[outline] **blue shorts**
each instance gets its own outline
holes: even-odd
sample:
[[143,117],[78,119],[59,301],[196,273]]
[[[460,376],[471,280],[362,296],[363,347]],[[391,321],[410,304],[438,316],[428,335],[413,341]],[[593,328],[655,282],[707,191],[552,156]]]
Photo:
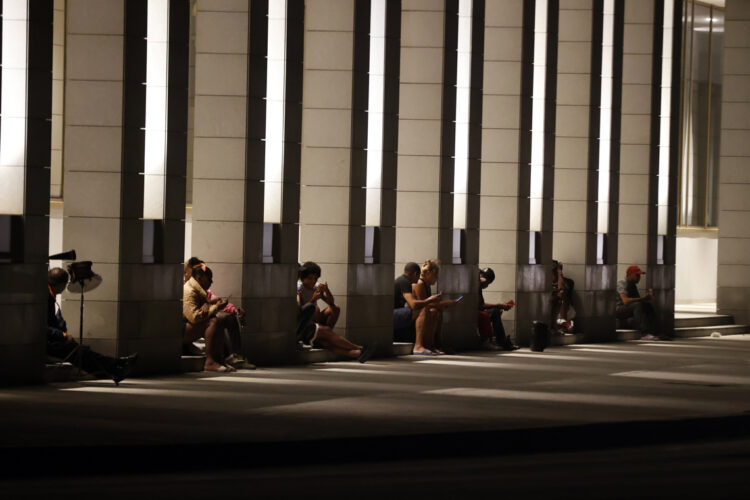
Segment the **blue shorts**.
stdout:
[[412,310],[407,305],[401,308],[394,309],[393,316],[394,330],[406,329],[412,326],[413,323],[412,318]]

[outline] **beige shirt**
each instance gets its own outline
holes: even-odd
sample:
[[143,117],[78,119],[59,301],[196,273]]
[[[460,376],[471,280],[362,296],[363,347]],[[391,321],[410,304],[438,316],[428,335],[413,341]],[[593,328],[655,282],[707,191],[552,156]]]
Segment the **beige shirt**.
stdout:
[[195,278],[191,278],[183,285],[183,315],[186,320],[192,324],[203,323],[213,316],[218,312],[218,305],[212,303],[206,308],[202,307],[207,304],[207,294]]

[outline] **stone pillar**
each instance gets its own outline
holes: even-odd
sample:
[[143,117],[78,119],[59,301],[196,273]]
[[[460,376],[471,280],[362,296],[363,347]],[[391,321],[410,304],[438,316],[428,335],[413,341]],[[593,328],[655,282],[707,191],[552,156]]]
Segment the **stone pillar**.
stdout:
[[395,273],[400,273],[406,262],[413,261],[420,264],[427,259],[438,257],[440,197],[440,168],[443,92],[444,5],[440,2],[418,2],[414,0],[402,0],[399,120],[397,194]]
[[[658,113],[658,108],[652,108],[654,41],[654,3],[649,0],[630,0],[625,2],[624,23],[621,133],[620,144],[619,203],[611,208],[618,210],[617,262],[617,280],[625,278],[625,271],[631,264],[646,269],[648,262],[650,171],[651,173],[652,113]],[[646,283],[643,279],[641,286],[645,293]]]
[[598,186],[602,50],[602,32],[603,14],[601,2],[560,0],[557,73],[557,105],[555,157],[553,258],[563,263],[565,276],[574,280],[575,286],[571,304],[575,310],[575,331],[582,332],[584,338],[589,340],[612,339],[615,333],[614,301],[610,290],[614,287],[615,265],[597,264],[597,236]]
[[750,32],[746,29],[750,20],[750,4],[739,0],[727,0],[726,5],[722,110],[721,163],[719,182],[719,223],[717,304],[719,313],[733,315],[737,323],[750,324],[750,258],[750,228],[746,222],[750,209],[750,170],[747,165],[750,154],[750,73]]
[[517,308],[516,313],[516,343],[528,344],[534,321],[549,322],[550,268],[552,257],[554,175],[557,77],[557,45],[559,4],[558,0],[548,0],[546,52],[544,146],[541,221],[541,232],[531,233],[530,214],[532,140],[532,127],[535,37],[535,1],[526,0],[524,4],[523,23],[523,47],[521,81],[521,130],[519,158],[518,236],[516,249],[518,262],[516,269]]
[[[517,240],[529,236],[518,229],[519,182],[519,169],[528,169],[528,158],[525,166],[520,165],[520,138],[522,134],[522,78],[524,62],[524,0],[502,1],[486,1],[484,66],[480,209],[479,267],[492,267],[496,275],[496,280],[484,293],[485,300],[490,303],[505,302],[515,298],[516,288]],[[502,315],[507,334],[515,335],[516,308]],[[533,36],[533,21],[530,29]]]
[[[182,273],[185,157],[186,151],[188,36],[188,7],[183,1],[170,2],[169,86],[167,124],[166,186],[164,220],[143,221],[145,95],[147,2],[131,0],[75,0],[68,2],[66,77],[65,176],[67,185],[64,212],[64,249],[76,248],[79,260],[93,260],[95,271],[103,277],[102,286],[85,295],[84,339],[94,350],[112,355],[140,352],[137,370],[141,373],[178,371],[182,329],[181,314],[181,277]],[[66,293],[62,307],[70,332],[75,335],[78,331],[79,297]]]
[[[364,232],[362,226],[351,226],[350,207],[352,174],[361,168],[360,158],[353,156],[352,148],[353,120],[353,96],[355,28],[355,6],[353,2],[344,1],[307,0],[305,7],[302,142],[302,163],[300,197],[300,262],[314,261],[322,267],[321,280],[327,282],[342,313],[335,329],[339,334],[346,334],[349,323],[348,317],[350,249],[364,247]],[[358,233],[362,236],[358,239],[350,233]]]
[[[25,164],[4,167],[1,175],[12,177],[10,169],[22,169],[24,180],[22,213],[17,215],[0,215],[0,277],[4,284],[0,297],[0,309],[5,319],[0,327],[0,385],[38,382],[42,380],[45,356],[46,334],[48,228],[50,180],[49,168],[50,162],[52,71],[52,38],[53,4],[51,0],[29,2],[27,27],[30,32],[27,59],[27,98],[25,132],[26,138]],[[5,125],[12,123],[10,117]]]
[[255,1],[248,3],[199,1],[196,23],[196,68],[193,176],[193,219],[192,254],[207,262],[214,272],[212,291],[246,310],[248,327],[242,332],[242,352],[253,362],[263,364],[291,361],[294,351],[296,248],[296,222],[299,162],[298,143],[299,118],[295,120],[295,107],[299,105],[300,74],[288,68],[301,64],[300,48],[295,43],[295,27],[302,22],[301,2],[290,0],[288,8],[287,85],[284,204],[281,231],[268,229],[268,238],[277,238],[273,245],[282,247],[264,264],[264,208],[266,85],[266,65],[268,26],[268,1]]
[[51,167],[50,196],[54,198],[62,197],[63,178],[62,174],[63,136],[64,85],[65,37],[65,0],[54,0],[53,36],[52,97],[52,136],[50,169]]

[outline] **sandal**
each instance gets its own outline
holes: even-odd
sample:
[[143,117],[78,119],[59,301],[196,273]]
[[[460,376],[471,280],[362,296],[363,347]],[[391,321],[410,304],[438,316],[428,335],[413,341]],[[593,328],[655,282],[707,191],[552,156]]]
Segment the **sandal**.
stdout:
[[432,351],[428,349],[424,349],[423,351],[419,352],[413,351],[412,354],[415,355],[429,356],[433,355],[433,352]]

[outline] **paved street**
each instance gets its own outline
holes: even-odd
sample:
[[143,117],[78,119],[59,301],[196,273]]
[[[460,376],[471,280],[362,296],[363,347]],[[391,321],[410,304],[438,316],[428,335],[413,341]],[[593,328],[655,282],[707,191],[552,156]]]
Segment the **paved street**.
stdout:
[[[732,440],[747,454],[750,433],[750,335],[657,342],[634,341],[614,344],[584,344],[551,348],[540,354],[525,349],[512,353],[473,353],[436,357],[413,356],[374,360],[369,363],[337,362],[295,367],[268,368],[223,375],[201,373],[127,380],[118,387],[105,380],[0,389],[4,451],[13,452],[17,460],[3,471],[5,477],[48,475],[47,469],[24,468],[27,463],[39,464],[40,455],[62,460],[74,455],[81,470],[66,470],[66,476],[118,465],[117,459],[102,462],[99,457],[127,447],[125,457],[138,453],[138,460],[127,459],[134,472],[155,466],[179,472],[194,462],[202,470],[223,471],[229,463],[249,468],[308,462],[311,452],[316,465],[367,460],[420,460],[432,457],[450,461],[458,457],[505,455],[533,452],[577,451],[685,443],[707,439]],[[229,450],[209,461],[200,460],[206,452]],[[89,446],[100,447],[93,454]]]

